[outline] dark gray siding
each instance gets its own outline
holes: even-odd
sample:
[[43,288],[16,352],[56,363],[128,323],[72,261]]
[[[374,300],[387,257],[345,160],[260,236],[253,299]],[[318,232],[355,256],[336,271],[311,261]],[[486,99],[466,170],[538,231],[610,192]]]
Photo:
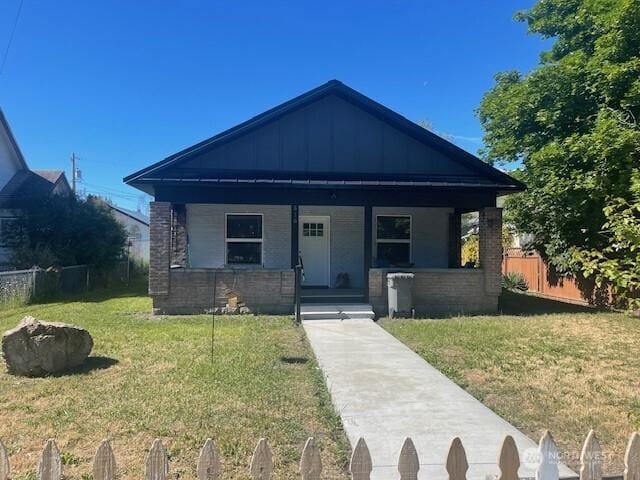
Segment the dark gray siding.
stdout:
[[292,172],[394,174],[440,175],[477,177],[477,173],[386,123],[376,117],[335,95],[329,95],[305,107],[285,115],[279,119],[220,146],[207,151],[176,168],[209,168],[217,170],[287,171]]

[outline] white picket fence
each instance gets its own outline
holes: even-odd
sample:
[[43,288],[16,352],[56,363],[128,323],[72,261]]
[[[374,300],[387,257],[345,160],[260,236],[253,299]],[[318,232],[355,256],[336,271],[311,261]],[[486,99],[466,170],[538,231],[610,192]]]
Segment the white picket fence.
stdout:
[[[595,434],[592,430],[586,438],[581,455],[580,480],[602,480],[603,456],[601,446]],[[556,445],[551,434],[547,431],[539,442],[536,480],[559,480],[558,460],[559,456]],[[166,449],[160,440],[155,439],[145,461],[145,480],[169,480],[169,461]],[[498,456],[499,475],[498,480],[519,480],[520,455],[514,440],[511,436],[506,436]],[[38,480],[62,480],[62,463],[59,449],[53,439],[49,439],[45,444],[39,463],[37,475]],[[93,480],[114,480],[117,476],[116,458],[109,441],[105,439],[97,449],[93,464]],[[270,480],[273,469],[273,456],[266,439],[262,438],[257,443],[250,464],[249,473],[252,480]],[[197,480],[216,480],[220,474],[220,457],[212,439],[207,439],[202,448],[197,463]],[[299,468],[301,480],[320,480],[322,471],[320,451],[313,438],[308,438],[302,453]],[[465,450],[460,438],[454,438],[449,449],[445,465],[449,480],[465,480],[468,466]],[[352,480],[369,480],[373,465],[369,450],[364,439],[360,437],[352,454],[349,469]],[[416,480],[420,465],[418,454],[411,438],[405,438],[398,460],[399,480]],[[625,455],[624,480],[640,480],[640,435],[636,432],[630,438]],[[0,480],[10,480],[10,466],[6,449],[0,440]]]

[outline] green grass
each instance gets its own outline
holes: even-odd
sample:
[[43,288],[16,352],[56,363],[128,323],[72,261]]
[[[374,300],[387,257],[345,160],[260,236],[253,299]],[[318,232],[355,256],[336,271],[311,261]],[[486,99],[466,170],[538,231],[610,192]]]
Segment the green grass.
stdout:
[[625,446],[630,434],[640,426],[640,320],[623,314],[602,312],[521,295],[507,293],[502,300],[503,316],[458,317],[447,320],[384,320],[382,326],[489,407],[537,440],[545,429],[550,429],[572,468],[577,466],[582,444],[590,428],[595,428],[604,448],[606,473],[621,473]]
[[66,478],[89,478],[92,457],[101,439],[111,437],[120,468],[120,478],[141,478],[145,456],[155,436],[161,438],[169,448],[172,477],[195,478],[195,465],[199,450],[207,437],[213,437],[223,458],[223,478],[248,478],[248,465],[254,447],[260,437],[266,437],[273,448],[276,478],[298,478],[297,469],[301,450],[307,437],[314,435],[321,445],[324,469],[328,478],[343,478],[347,455],[347,445],[319,371],[301,330],[287,317],[216,317],[214,358],[211,362],[211,317],[206,315],[183,317],[150,317],[150,300],[140,293],[123,293],[113,298],[100,294],[72,301],[0,309],[0,332],[11,328],[27,313],[43,320],[73,323],[87,328],[93,335],[95,346],[88,366],[70,375],[33,379],[8,375],[2,362],[0,369],[0,437],[9,450],[15,478],[32,478],[44,440],[50,437],[56,438],[63,457]]

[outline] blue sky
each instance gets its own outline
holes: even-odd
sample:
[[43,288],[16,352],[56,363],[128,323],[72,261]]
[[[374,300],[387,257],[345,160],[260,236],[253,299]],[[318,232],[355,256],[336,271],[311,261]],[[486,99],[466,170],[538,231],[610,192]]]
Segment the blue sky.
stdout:
[[[261,1],[129,1],[25,0],[0,81],[0,102],[30,167],[70,169],[69,154],[76,151],[87,191],[111,195],[114,202],[135,209],[139,192],[122,184],[122,177],[335,77],[414,121],[427,119],[436,131],[449,135],[462,147],[474,153],[481,145],[482,131],[474,112],[484,92],[492,86],[495,72],[511,69],[530,71],[548,44],[540,38],[526,34],[526,26],[513,20],[514,12],[530,7],[534,0],[473,0]],[[4,54],[20,0],[0,0],[0,55]]]

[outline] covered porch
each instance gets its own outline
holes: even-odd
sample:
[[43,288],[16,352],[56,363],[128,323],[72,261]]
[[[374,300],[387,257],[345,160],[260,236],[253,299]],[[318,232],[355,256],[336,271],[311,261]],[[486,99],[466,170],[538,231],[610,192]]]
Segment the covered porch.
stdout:
[[[501,210],[494,207],[495,196],[462,189],[433,188],[428,189],[396,185],[378,189],[309,187],[284,189],[264,186],[251,188],[216,189],[175,187],[166,192],[166,202],[161,190],[151,208],[151,274],[150,292],[154,299],[154,310],[159,313],[197,313],[210,310],[284,314],[293,312],[295,299],[295,267],[300,259],[304,266],[301,296],[302,303],[369,304],[378,316],[387,314],[387,272],[414,272],[413,302],[418,315],[495,311],[500,290],[501,234]],[[480,210],[480,265],[475,268],[462,268],[460,257],[460,231],[461,213]]]

